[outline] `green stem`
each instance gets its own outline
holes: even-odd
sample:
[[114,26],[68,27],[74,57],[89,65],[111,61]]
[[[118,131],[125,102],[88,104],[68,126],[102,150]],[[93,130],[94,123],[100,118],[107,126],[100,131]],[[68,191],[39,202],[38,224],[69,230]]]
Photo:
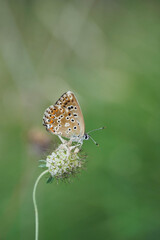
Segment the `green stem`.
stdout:
[[33,192],[33,201],[35,213],[35,240],[38,240],[38,229],[39,225],[38,214],[38,210],[36,200],[36,192],[37,186],[41,177],[47,173],[48,173],[48,170],[46,170],[40,174],[36,181],[34,185]]

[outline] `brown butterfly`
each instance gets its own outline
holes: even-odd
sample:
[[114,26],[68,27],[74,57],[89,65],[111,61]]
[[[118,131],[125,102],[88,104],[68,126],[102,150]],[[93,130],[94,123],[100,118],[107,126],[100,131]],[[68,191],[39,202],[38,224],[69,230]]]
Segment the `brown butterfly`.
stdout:
[[[52,133],[59,136],[61,140],[61,136],[67,138],[68,138],[73,142],[77,142],[82,144],[84,139],[87,140],[90,138],[94,141],[96,145],[98,145],[88,133],[85,133],[85,126],[82,112],[79,105],[78,101],[75,96],[71,91],[68,91],[61,96],[55,104],[56,105],[52,105],[45,110],[43,118],[43,125],[47,127],[45,128]],[[105,127],[97,129],[90,131],[90,132],[101,129]]]

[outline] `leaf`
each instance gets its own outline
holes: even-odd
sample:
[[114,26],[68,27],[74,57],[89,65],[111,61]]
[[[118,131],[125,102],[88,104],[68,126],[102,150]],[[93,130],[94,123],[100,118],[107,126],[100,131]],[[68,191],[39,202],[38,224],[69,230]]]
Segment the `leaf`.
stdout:
[[43,168],[46,167],[46,164],[41,164],[37,167]]
[[53,178],[50,174],[50,177],[48,178],[46,183],[51,183],[53,180]]
[[46,162],[46,160],[39,160],[39,162]]

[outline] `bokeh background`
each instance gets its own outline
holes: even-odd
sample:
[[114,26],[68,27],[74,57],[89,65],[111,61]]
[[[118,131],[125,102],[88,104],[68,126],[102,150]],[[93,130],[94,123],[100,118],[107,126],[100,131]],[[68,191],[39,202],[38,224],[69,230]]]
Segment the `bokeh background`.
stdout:
[[44,159],[47,154],[44,149],[51,153],[57,143],[57,138],[48,133],[42,125],[42,118],[44,110],[53,103],[65,92],[69,90],[73,91],[79,100],[84,115],[87,131],[104,125],[107,129],[91,134],[100,145],[99,149],[90,141],[84,142],[83,148],[88,155],[87,169],[69,183],[58,183],[46,184],[46,177],[42,179],[38,187],[37,197],[40,221],[40,239],[93,240],[160,240],[160,234],[160,1],[155,1],[81,0],[60,0],[13,0],[9,1],[0,0],[0,107],[1,111],[0,138],[0,239],[27,239],[34,239],[34,211],[32,201],[32,191],[34,182],[42,170],[38,168],[38,159]]

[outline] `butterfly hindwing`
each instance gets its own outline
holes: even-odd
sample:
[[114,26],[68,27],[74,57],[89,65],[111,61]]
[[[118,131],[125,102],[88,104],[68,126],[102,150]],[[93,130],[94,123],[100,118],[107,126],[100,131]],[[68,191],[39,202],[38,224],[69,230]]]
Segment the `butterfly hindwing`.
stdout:
[[51,105],[49,108],[48,107],[44,113],[43,121],[43,125],[47,127],[45,128],[52,133],[56,135],[60,135],[67,138],[79,137],[80,139],[84,134],[85,128],[83,116],[80,106],[74,94],[70,91],[68,91],[62,95],[56,103],[55,105]]

